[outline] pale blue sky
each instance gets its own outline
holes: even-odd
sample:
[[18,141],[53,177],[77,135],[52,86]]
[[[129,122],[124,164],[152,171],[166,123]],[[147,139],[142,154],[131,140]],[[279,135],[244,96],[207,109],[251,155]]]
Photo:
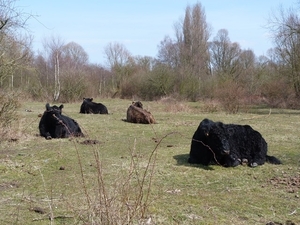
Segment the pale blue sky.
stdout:
[[92,0],[81,1],[77,0],[18,0],[15,5],[21,6],[24,12],[38,15],[37,20],[32,19],[27,23],[34,37],[33,47],[35,51],[42,50],[42,40],[53,37],[59,37],[67,43],[73,41],[81,45],[88,54],[91,63],[105,64],[105,58],[104,49],[108,44],[117,42],[123,44],[130,53],[135,56],[139,55],[156,57],[158,52],[158,46],[166,35],[174,37],[174,24],[184,17],[186,6],[188,5],[192,6],[199,1],[205,10],[207,23],[213,28],[212,39],[220,29],[228,29],[230,41],[240,43],[242,49],[252,49],[257,56],[266,54],[267,50],[273,46],[267,30],[264,28],[271,13],[278,10],[280,5],[287,9],[291,7],[298,8],[297,0],[204,0],[200,1],[192,0]]

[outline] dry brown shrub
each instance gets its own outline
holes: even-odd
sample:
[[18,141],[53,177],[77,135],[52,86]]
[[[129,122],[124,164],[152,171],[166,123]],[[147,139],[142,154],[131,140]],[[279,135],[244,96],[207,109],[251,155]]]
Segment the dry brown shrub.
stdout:
[[158,101],[165,104],[173,103],[176,103],[177,102],[176,98],[168,96],[167,97],[163,97]]
[[212,113],[220,111],[220,103],[216,101],[212,100],[206,100],[202,103],[204,103],[203,110],[205,112]]
[[123,80],[120,86],[120,98],[125,98],[123,99],[129,98],[129,99],[135,96],[139,93],[139,88],[141,81],[140,82],[140,77],[134,75],[134,76],[128,78]]
[[164,111],[169,112],[175,113],[182,112],[191,112],[191,108],[185,103],[180,101],[178,101],[174,98],[170,97],[164,97],[159,100],[160,104],[161,102],[164,106]]
[[289,105],[294,105],[295,101],[293,96],[294,94],[293,90],[290,86],[286,81],[285,78],[277,78],[279,79],[274,79],[267,82],[263,85],[263,88],[262,93],[266,100],[265,102],[270,106],[274,107],[283,108],[287,108],[291,106]]
[[237,113],[243,104],[243,100],[245,95],[246,95],[246,92],[243,86],[236,82],[232,80],[228,79],[218,86],[214,93],[216,99],[218,99],[220,103],[226,112],[235,114],[236,113]]
[[5,93],[1,92],[0,95],[0,128],[1,126],[0,135],[0,140],[13,139],[12,135],[15,136],[13,135],[18,132],[14,128],[13,123],[17,123],[19,120],[17,113],[17,109],[21,106],[18,100],[18,96],[15,94]]
[[284,108],[296,109],[300,109],[300,105],[299,98],[295,96],[292,95],[288,97],[286,101],[286,107]]

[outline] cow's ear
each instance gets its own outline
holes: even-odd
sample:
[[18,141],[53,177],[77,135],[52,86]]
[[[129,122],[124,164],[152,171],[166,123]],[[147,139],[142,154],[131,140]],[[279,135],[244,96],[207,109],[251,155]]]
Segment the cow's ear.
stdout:
[[91,101],[93,101],[93,98],[90,98]]
[[46,106],[46,110],[49,110],[51,108],[49,103],[46,103],[45,108]]
[[58,107],[61,109],[64,107],[63,104]]
[[233,135],[234,133],[234,129],[232,128],[228,128],[227,130],[229,134],[229,135]]
[[218,126],[223,129],[225,129],[225,127],[224,123],[221,122],[217,122]]
[[86,98],[83,98],[83,102],[85,99]]

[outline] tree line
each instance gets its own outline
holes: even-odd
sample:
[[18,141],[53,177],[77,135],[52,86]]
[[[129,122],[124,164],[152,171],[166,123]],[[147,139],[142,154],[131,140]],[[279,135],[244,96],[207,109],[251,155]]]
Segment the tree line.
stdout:
[[80,100],[84,97],[114,97],[145,100],[155,100],[165,97],[171,97],[182,100],[193,101],[217,101],[228,111],[234,113],[238,111],[241,106],[251,104],[265,104],[271,107],[299,108],[300,88],[300,21],[296,9],[292,8],[288,10],[280,8],[277,14],[270,17],[266,28],[270,31],[274,45],[264,56],[256,56],[251,49],[242,49],[239,43],[231,41],[227,29],[220,29],[215,37],[211,37],[212,29],[207,22],[205,10],[201,3],[186,6],[184,17],[174,24],[174,37],[167,35],[158,45],[158,52],[157,57],[140,56],[133,56],[122,43],[110,43],[105,47],[104,52],[107,62],[106,66],[89,63],[88,55],[78,43],[72,42],[66,43],[59,37],[51,37],[43,41],[43,51],[35,53],[32,49],[32,38],[30,34],[24,35],[21,31],[27,29],[26,22],[33,17],[16,7],[15,0],[0,0],[0,91],[3,96],[13,93],[38,101],[69,102]]

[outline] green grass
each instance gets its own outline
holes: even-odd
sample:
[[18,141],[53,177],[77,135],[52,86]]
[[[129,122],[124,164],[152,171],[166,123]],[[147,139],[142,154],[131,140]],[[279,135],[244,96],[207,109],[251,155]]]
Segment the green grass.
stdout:
[[[219,111],[210,114],[203,103],[169,103],[165,101],[153,102],[143,102],[144,107],[153,114],[158,123],[153,125],[134,124],[123,122],[130,101],[117,99],[95,99],[106,105],[110,115],[90,115],[78,114],[81,102],[64,105],[63,113],[75,119],[80,125],[86,137],[73,139],[60,139],[46,140],[38,135],[39,113],[44,113],[45,103],[38,102],[25,102],[19,111],[20,117],[19,130],[16,134],[18,142],[2,142],[0,148],[0,224],[96,224],[103,220],[108,224],[124,224],[135,205],[139,206],[132,222],[136,224],[144,222],[151,218],[152,224],[265,224],[270,221],[277,221],[283,223],[288,220],[300,225],[299,185],[286,182],[271,183],[271,178],[289,178],[300,177],[300,155],[299,151],[300,141],[300,111],[292,110],[282,110],[263,108],[252,108],[249,112],[232,115]],[[187,164],[191,138],[203,118],[208,118],[226,123],[248,124],[261,133],[268,143],[270,154],[282,159],[283,165],[273,165],[267,164],[254,168],[242,166],[234,168],[225,168],[215,165],[207,167]],[[87,139],[100,141],[94,145],[84,145],[80,143]],[[108,217],[102,218],[106,209]],[[36,209],[42,209],[43,214],[38,213]],[[144,216],[143,220],[138,220],[140,215]],[[25,112],[29,108],[34,112]],[[145,180],[141,189],[141,184],[144,177]],[[54,219],[49,221],[49,215]]]

